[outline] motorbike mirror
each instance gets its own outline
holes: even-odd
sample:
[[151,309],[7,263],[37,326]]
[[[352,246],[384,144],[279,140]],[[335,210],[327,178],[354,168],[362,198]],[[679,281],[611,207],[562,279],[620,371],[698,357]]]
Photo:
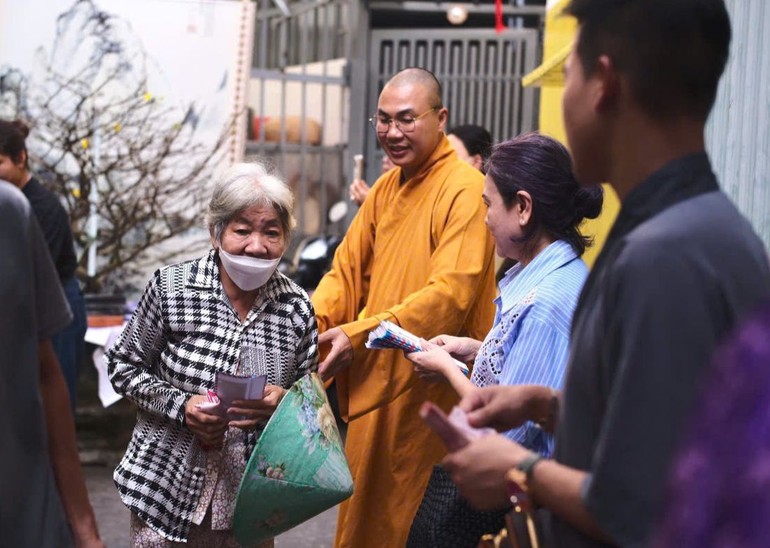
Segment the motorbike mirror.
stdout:
[[335,223],[343,219],[347,215],[348,211],[348,203],[345,201],[340,201],[333,204],[330,208],[328,214],[328,218],[330,223]]
[[315,261],[320,259],[327,255],[329,247],[325,237],[318,237],[309,241],[302,250],[300,256],[300,261]]

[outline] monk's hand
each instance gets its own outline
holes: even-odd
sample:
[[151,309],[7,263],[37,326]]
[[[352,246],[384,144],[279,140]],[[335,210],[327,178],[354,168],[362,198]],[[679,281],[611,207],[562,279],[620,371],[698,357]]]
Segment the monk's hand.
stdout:
[[193,395],[187,401],[185,405],[185,420],[188,427],[204,448],[217,448],[221,447],[227,427],[226,419],[219,412],[209,408],[210,406],[199,407],[198,404],[205,404],[209,403],[206,396],[198,395]]
[[431,383],[445,381],[449,368],[457,367],[448,352],[437,345],[424,340],[421,340],[422,351],[412,352],[404,352],[405,357],[413,363],[415,372],[421,380]]
[[510,505],[505,482],[505,474],[527,456],[530,452],[518,444],[501,435],[487,435],[472,441],[461,449],[447,455],[441,463],[466,499],[478,510],[498,510]]
[[273,385],[266,385],[262,399],[252,400],[236,400],[232,402],[232,406],[227,410],[228,415],[240,417],[238,419],[229,421],[228,425],[239,428],[243,430],[250,430],[266,423],[272,415],[280,402],[287,391],[281,387]]
[[326,345],[330,345],[331,348],[325,359],[319,365],[318,371],[321,377],[324,380],[334,377],[338,372],[351,365],[353,360],[353,350],[351,341],[341,328],[335,327],[320,334],[318,338],[318,346],[321,348]]
[[481,342],[468,337],[459,337],[442,334],[430,340],[430,342],[441,347],[453,357],[467,364],[474,361],[481,346]]

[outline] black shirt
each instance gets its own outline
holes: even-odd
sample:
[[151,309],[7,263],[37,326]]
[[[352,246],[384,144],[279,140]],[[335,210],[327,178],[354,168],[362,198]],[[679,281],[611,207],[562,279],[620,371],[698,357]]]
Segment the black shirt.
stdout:
[[55,265],[58,276],[62,282],[69,280],[75,273],[77,263],[68,214],[55,194],[42,186],[38,180],[32,177],[22,189],[29,202],[41,228],[50,253]]
[[[770,269],[763,245],[747,221],[719,189],[705,152],[680,158],[655,173],[629,194],[581,295],[573,321],[571,345],[562,412],[556,440],[555,460],[590,474],[583,491],[584,503],[600,527],[622,546],[645,546],[654,528],[663,500],[667,473],[682,428],[715,345],[745,313],[770,295]],[[554,515],[552,531],[554,547],[606,546],[590,539]]]

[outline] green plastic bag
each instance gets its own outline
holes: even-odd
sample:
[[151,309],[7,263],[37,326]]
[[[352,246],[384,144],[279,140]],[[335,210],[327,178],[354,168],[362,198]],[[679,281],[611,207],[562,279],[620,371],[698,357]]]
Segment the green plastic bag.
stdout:
[[315,372],[298,380],[289,390],[270,419],[259,439],[248,463],[239,488],[233,522],[233,533],[240,544],[248,546],[276,536],[350,497],[353,492],[353,482],[338,429],[321,380]]

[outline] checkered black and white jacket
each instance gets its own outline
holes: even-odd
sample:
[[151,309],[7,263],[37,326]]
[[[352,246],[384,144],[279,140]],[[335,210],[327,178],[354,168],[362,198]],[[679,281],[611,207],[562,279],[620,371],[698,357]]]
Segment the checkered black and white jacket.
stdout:
[[[317,328],[311,301],[302,289],[277,271],[262,289],[245,321],[241,322],[225,294],[220,281],[215,251],[211,251],[206,257],[157,270],[148,285],[136,311],[119,338],[106,355],[111,381],[117,392],[132,400],[138,407],[137,422],[126,453],[114,473],[114,479],[123,502],[147,524],[170,541],[186,541],[204,481],[205,460],[199,444],[185,424],[185,404],[189,396],[214,389],[216,371],[235,372],[241,344],[265,349],[268,366],[268,383],[288,388],[299,378],[317,368]],[[256,442],[257,432],[244,433],[249,455]]]

